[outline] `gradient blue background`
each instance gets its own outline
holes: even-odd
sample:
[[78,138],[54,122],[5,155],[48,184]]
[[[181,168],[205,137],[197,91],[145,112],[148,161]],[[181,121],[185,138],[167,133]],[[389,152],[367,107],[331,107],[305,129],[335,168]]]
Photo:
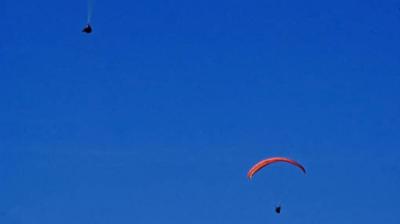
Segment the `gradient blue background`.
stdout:
[[[1,224],[36,224],[181,223],[187,224],[208,223],[219,224],[230,223],[353,224],[400,223],[400,47],[400,2],[396,0],[345,0],[330,1],[256,0],[252,1],[224,0],[187,1],[183,0],[95,1],[92,36],[80,32],[85,23],[87,10],[85,1],[55,1],[7,0],[0,3],[0,218]],[[260,159],[278,155],[294,158],[305,165],[309,173],[304,177],[297,169],[284,165],[274,165],[259,173],[251,183],[245,177],[248,168]],[[272,209],[280,201],[283,205],[282,215],[276,215]]]

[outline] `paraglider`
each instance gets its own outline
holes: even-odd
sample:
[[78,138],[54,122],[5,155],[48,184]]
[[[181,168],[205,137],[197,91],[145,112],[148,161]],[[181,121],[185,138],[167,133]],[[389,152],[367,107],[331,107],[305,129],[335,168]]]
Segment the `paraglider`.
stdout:
[[250,180],[253,178],[254,174],[266,166],[267,166],[273,163],[280,162],[285,162],[293,165],[299,168],[304,173],[306,173],[306,171],[304,167],[299,163],[293,160],[287,158],[281,157],[272,157],[274,158],[269,158],[262,160],[254,165],[249,171],[248,170],[247,176]]
[[[255,174],[263,168],[273,163],[282,162],[288,163],[297,167],[298,168],[305,174],[306,172],[305,168],[299,163],[291,159],[290,159],[283,157],[271,157],[273,158],[268,158],[260,161],[251,167],[252,168],[248,171],[247,176],[248,179],[251,180]],[[282,208],[280,204],[278,204],[275,208],[275,213],[280,214],[281,212],[281,208]]]

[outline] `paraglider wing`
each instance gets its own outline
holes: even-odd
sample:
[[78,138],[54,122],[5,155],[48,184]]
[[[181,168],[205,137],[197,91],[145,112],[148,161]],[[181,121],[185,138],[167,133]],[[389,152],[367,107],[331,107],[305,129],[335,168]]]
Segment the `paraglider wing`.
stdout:
[[281,157],[272,157],[274,158],[270,158],[262,160],[256,164],[248,171],[247,176],[251,180],[255,173],[256,173],[263,168],[273,163],[280,162],[285,162],[293,165],[297,167],[302,170],[303,173],[306,173],[306,171],[304,167],[299,163],[293,160],[287,158]]

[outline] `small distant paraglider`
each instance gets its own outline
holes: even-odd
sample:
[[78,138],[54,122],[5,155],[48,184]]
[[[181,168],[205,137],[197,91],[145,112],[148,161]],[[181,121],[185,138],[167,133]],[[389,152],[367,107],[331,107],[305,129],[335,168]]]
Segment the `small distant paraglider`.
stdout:
[[93,8],[93,0],[88,0],[88,4],[87,19],[87,23],[85,27],[83,28],[82,32],[88,34],[92,33],[93,30],[91,25],[89,24],[91,24],[91,20]]
[[[286,158],[282,157],[271,157],[273,158],[268,158],[260,161],[251,167],[247,174],[247,178],[250,180],[252,180],[253,176],[259,171],[263,168],[273,163],[281,162],[285,162],[295,166],[298,167],[305,175],[306,171],[305,168],[299,163],[291,159]],[[279,203],[275,208],[275,213],[280,214],[281,212],[282,207]]]

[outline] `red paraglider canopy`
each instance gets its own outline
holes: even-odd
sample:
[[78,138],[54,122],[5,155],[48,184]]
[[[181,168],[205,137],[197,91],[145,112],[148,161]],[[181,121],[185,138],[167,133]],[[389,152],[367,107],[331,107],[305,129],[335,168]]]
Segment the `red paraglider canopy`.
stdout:
[[280,162],[284,162],[289,163],[297,167],[302,170],[303,173],[306,173],[306,171],[304,167],[299,163],[293,160],[287,158],[281,157],[271,157],[273,158],[269,158],[262,160],[256,164],[248,171],[247,176],[251,180],[254,175],[254,174],[264,167],[273,163]]

